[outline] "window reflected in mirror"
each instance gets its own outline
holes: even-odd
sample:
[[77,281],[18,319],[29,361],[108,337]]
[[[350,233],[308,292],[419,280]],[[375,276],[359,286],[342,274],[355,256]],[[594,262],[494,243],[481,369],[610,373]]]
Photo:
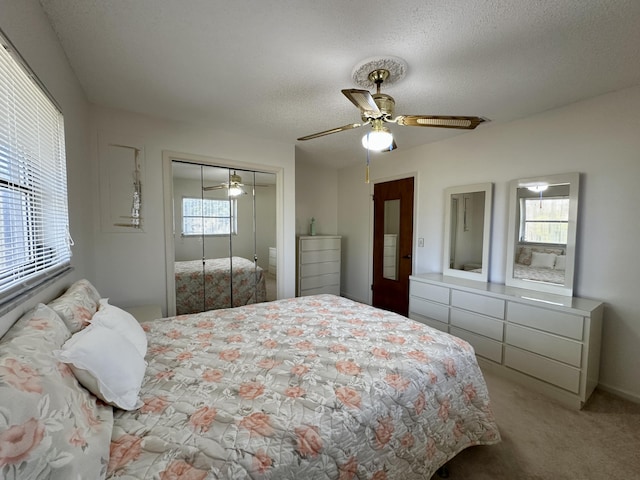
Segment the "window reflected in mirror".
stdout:
[[569,222],[569,184],[547,185],[539,185],[518,188],[518,213],[519,235],[513,274],[515,278],[527,280],[547,282],[551,284],[564,285],[565,279],[567,237]]

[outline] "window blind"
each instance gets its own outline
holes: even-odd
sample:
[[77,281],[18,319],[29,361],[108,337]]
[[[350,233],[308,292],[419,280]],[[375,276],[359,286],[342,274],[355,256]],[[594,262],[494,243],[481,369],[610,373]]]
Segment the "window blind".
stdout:
[[31,290],[69,267],[71,254],[69,242],[65,151],[64,138],[64,120],[62,114],[6,38],[0,35],[0,151],[0,307]]

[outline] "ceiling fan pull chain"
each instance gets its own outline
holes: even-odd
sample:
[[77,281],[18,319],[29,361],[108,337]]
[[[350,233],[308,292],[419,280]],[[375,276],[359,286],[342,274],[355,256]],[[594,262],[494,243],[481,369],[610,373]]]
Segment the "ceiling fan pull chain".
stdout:
[[[370,156],[369,149],[366,149],[366,164],[365,179],[365,183],[368,184],[370,183]],[[369,133],[367,133],[368,137]]]

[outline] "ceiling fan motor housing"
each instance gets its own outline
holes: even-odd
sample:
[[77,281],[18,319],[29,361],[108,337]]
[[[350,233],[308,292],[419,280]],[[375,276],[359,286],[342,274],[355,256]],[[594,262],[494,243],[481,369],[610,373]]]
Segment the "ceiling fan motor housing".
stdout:
[[362,115],[362,120],[366,122],[368,120],[380,120],[389,121],[393,120],[393,115],[396,107],[396,103],[392,96],[381,93],[374,93],[372,96],[374,101],[378,107],[378,110],[380,110],[380,115],[376,115],[375,117]]

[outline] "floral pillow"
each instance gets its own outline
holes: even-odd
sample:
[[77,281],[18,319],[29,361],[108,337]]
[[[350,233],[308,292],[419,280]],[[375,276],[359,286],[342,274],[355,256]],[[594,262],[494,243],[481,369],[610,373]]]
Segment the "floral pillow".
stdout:
[[84,279],[76,282],[70,286],[64,294],[47,304],[57,313],[67,326],[71,333],[75,333],[88,325],[92,317],[97,310],[100,296],[96,289],[88,280]]
[[0,478],[91,479],[96,479],[105,477],[109,454],[110,439],[113,426],[113,409],[100,402],[92,395],[79,385],[70,368],[53,357],[53,350],[58,349],[71,336],[68,328],[53,310],[45,305],[40,304],[17,321],[0,341],[0,453]]

